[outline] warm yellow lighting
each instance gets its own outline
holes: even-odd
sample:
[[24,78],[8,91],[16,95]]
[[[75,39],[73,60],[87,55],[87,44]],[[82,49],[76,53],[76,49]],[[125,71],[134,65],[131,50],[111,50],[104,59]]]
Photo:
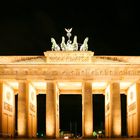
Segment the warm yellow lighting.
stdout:
[[92,89],[105,89],[107,85],[107,83],[105,82],[95,82],[93,83],[92,84]]
[[3,93],[4,98],[4,102],[9,103],[7,104],[13,105],[14,103],[13,104],[14,100],[14,93],[12,89],[8,86],[4,84],[3,88],[4,90],[3,89],[4,95]]
[[46,90],[46,84],[47,86],[46,82],[32,82],[32,84],[36,89],[41,90]]
[[121,122],[121,118],[120,118],[116,116],[115,117],[115,118],[113,122],[113,132],[114,136],[120,136],[121,134],[121,124],[120,126]]
[[107,105],[110,101],[110,86],[109,84],[105,90],[105,105]]
[[93,131],[93,128],[91,124],[92,122],[87,120],[85,123],[85,136],[91,136]]
[[31,85],[33,84],[29,84],[29,102],[36,106],[36,91],[34,87]]
[[16,89],[17,90],[19,85],[18,82],[14,81],[9,81],[11,82],[7,82],[8,85],[14,89]]
[[128,90],[127,99],[127,104],[129,105],[135,102],[136,102],[136,84],[132,85]]
[[25,126],[26,122],[24,114],[20,113],[18,119],[18,135],[21,136],[25,136],[26,134],[26,124]]
[[82,83],[80,82],[59,82],[58,84],[58,88],[61,89],[81,89],[82,87]]
[[133,83],[129,82],[120,82],[120,88],[121,90],[125,90]]
[[52,117],[48,116],[46,117],[48,117],[47,120],[46,127],[47,125],[46,131],[46,135],[49,137],[53,137],[55,132],[54,131],[54,121]]

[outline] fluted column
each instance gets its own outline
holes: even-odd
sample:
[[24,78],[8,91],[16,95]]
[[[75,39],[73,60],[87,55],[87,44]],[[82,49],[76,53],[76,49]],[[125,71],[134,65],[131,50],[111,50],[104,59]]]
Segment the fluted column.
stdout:
[[93,107],[92,102],[92,83],[90,82],[84,82],[83,85],[82,101],[82,133],[83,137],[92,137],[93,129],[93,109],[92,105]]
[[19,82],[19,86],[18,101],[18,136],[21,137],[27,137],[28,135],[28,131],[27,133],[28,129],[28,116],[27,118],[28,114],[28,93],[27,95],[28,91],[28,87],[26,82]]
[[120,84],[118,83],[111,83],[107,88],[105,92],[105,135],[108,137],[120,137],[121,135],[121,109],[120,92]]
[[56,91],[56,86],[54,82],[48,82],[47,84],[47,88],[46,103],[46,136],[49,138],[55,138],[56,136],[56,95],[55,97]]

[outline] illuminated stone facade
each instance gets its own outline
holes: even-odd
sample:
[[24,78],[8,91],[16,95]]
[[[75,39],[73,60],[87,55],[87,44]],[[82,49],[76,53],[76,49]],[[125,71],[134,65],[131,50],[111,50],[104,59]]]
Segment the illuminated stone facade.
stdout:
[[0,56],[0,135],[4,136],[6,135],[11,136],[15,136],[15,94],[18,94],[18,106],[17,115],[18,137],[36,137],[37,127],[37,94],[43,93],[47,95],[46,102],[46,136],[50,138],[59,137],[59,115],[59,95],[68,93],[75,94],[80,94],[82,97],[82,133],[83,137],[92,137],[93,129],[93,115],[92,94],[100,93],[105,95],[105,135],[108,137],[117,137],[121,136],[121,107],[120,94],[123,93],[127,95],[127,116],[128,136],[140,136],[140,80],[140,57],[128,56],[96,56],[92,51],[47,51],[49,52],[44,52],[45,56]]

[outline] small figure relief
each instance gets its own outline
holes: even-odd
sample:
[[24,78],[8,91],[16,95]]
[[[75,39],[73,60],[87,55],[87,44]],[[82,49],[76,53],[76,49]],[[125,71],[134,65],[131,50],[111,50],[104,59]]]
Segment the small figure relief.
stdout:
[[11,98],[11,94],[12,93],[8,92],[7,91],[6,96],[7,101],[9,101]]
[[67,45],[65,43],[65,38],[66,37],[62,36],[62,41],[60,45],[62,50],[63,51],[67,50]]
[[35,96],[34,92],[31,92],[31,100],[34,101],[35,97]]
[[60,51],[60,48],[57,44],[54,38],[51,38],[52,46],[52,51]]
[[80,48],[80,51],[88,51],[88,37],[86,37],[83,43]]

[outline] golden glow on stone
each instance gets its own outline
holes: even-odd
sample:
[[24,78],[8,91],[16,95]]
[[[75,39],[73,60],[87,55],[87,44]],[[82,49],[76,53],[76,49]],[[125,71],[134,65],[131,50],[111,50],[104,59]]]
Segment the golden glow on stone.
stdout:
[[18,89],[19,83],[15,81],[9,81],[11,82],[7,82],[9,86],[13,88],[14,89]]
[[92,135],[93,129],[92,124],[91,126],[92,121],[91,120],[87,120],[86,118],[85,127],[85,136],[87,136],[87,137]]
[[65,63],[70,64],[87,64],[92,63],[93,58],[94,54],[94,52],[88,51],[46,51],[48,52],[44,52],[44,54],[46,58],[46,62],[50,64],[67,64]]
[[132,83],[133,82],[129,82],[125,81],[126,82],[120,82],[120,89],[126,90]]
[[113,134],[116,136],[120,136],[121,134],[121,128],[120,124],[121,118],[117,116],[120,114],[120,110],[115,110],[114,113],[115,115],[113,117],[113,121],[114,119],[113,124]]
[[8,86],[4,84],[3,86],[3,90],[4,94],[3,93],[4,98],[3,96],[4,100],[4,102],[5,102],[13,106],[14,99],[13,96],[14,93],[12,89]]
[[105,89],[107,85],[107,82],[93,82],[92,85],[92,89]]
[[131,86],[128,90],[127,97],[128,95],[127,100],[127,104],[129,105],[135,102],[136,102],[136,85],[135,84]]
[[[26,125],[25,114],[24,113],[20,113],[19,117],[18,126],[18,131],[19,129],[18,134],[20,136],[25,136],[26,132],[26,127],[25,123]],[[23,120],[24,120],[24,121],[23,122]]]
[[46,133],[49,138],[50,137],[54,136],[54,118],[53,120],[52,116],[47,116],[48,118],[46,124],[47,122],[47,126]]
[[39,81],[37,82],[32,82],[32,85],[37,89],[47,90],[46,89],[46,85],[47,87],[46,82],[43,82]]
[[82,87],[82,83],[80,82],[59,82],[58,84],[58,88],[61,89],[66,89],[64,90],[69,89],[81,89]]

